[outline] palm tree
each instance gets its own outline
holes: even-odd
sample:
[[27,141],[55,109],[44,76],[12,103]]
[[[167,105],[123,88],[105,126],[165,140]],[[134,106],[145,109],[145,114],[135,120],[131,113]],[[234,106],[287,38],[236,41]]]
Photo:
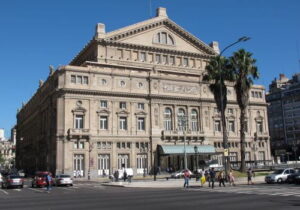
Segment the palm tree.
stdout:
[[[225,82],[226,81],[234,81],[234,76],[232,72],[232,68],[230,68],[228,59],[222,56],[211,57],[209,64],[206,67],[206,73],[203,77],[203,81],[206,81],[210,83],[209,88],[213,94],[217,107],[218,111],[221,113],[221,117],[223,136],[223,144],[224,148],[228,148],[228,141],[226,125],[225,111],[227,104],[227,88]],[[228,171],[230,164],[227,157],[227,161],[225,162],[227,171],[225,172],[229,172]]]
[[246,109],[249,103],[249,92],[253,83],[253,80],[258,78],[259,76],[258,70],[256,66],[255,67],[256,60],[252,58],[252,53],[248,52],[243,49],[241,49],[235,53],[228,59],[233,69],[235,76],[236,81],[235,85],[235,89],[238,103],[240,110],[240,132],[241,154],[241,163],[240,172],[246,172],[245,157],[245,129],[247,124],[246,119]]

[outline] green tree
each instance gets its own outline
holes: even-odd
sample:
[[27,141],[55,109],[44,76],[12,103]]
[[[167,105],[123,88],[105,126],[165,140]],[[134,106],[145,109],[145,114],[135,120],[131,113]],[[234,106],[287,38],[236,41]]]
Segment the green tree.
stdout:
[[[206,67],[206,72],[204,76],[203,77],[203,81],[205,81],[209,82],[209,88],[213,94],[217,107],[218,110],[221,114],[221,120],[223,135],[223,145],[225,149],[228,148],[228,141],[226,123],[225,112],[227,104],[227,88],[225,80],[230,82],[234,81],[234,75],[232,71],[232,69],[229,64],[229,60],[222,56],[217,56],[211,58],[207,66]],[[227,174],[229,167],[230,169],[230,165],[228,157],[227,156],[227,161],[225,162],[227,171],[226,172]]]
[[241,161],[240,172],[246,172],[245,157],[245,129],[247,125],[246,116],[246,110],[249,103],[249,92],[253,84],[253,80],[259,78],[259,73],[257,67],[255,66],[256,60],[252,58],[252,53],[245,51],[243,48],[238,51],[233,53],[233,55],[229,59],[230,64],[232,67],[235,77],[236,82],[235,83],[235,88],[237,100],[240,110],[240,133],[241,155]]
[[5,162],[5,160],[2,154],[0,152],[0,166],[4,166],[3,165]]

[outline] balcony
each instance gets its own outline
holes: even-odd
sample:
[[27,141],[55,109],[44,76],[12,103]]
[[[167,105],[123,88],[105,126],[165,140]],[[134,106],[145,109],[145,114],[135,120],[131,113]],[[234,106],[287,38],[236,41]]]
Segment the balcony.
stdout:
[[269,134],[266,132],[255,132],[254,135],[256,140],[268,140],[269,138]]
[[[183,131],[175,130],[163,130],[162,133],[162,139],[175,139],[182,138],[184,137],[184,133]],[[187,139],[197,139],[204,140],[204,136],[205,136],[203,131],[193,131],[190,130],[186,131],[185,135]]]
[[68,137],[69,139],[76,138],[76,139],[81,138],[89,138],[90,134],[90,129],[75,129],[69,128],[67,134],[68,132]]

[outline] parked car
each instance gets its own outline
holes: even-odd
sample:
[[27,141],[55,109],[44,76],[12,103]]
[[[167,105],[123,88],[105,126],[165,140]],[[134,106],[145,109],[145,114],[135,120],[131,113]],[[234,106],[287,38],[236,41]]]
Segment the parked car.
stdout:
[[288,175],[286,182],[290,184],[295,183],[296,180],[294,179],[298,176],[300,176],[300,172],[298,172]]
[[64,185],[66,186],[70,185],[68,186],[73,186],[73,180],[70,175],[60,174],[62,175],[56,175],[55,178],[55,184],[56,186],[60,186]]
[[294,172],[296,171],[292,168],[288,168],[284,169],[281,169],[277,170],[271,174],[267,175],[265,178],[265,182],[269,184],[272,183],[284,183],[287,179],[288,175],[296,173]]
[[[35,187],[44,187],[48,184],[47,183],[46,179],[48,174],[52,175],[51,174],[51,173],[47,171],[43,171],[45,172],[37,172],[32,181],[32,185],[33,189]],[[52,180],[51,183],[52,185],[54,184],[54,180],[52,176]]]
[[0,184],[2,184],[3,180],[1,172],[0,175]]
[[21,177],[17,175],[9,175],[4,177],[3,176],[2,188],[17,187],[23,188],[24,184],[24,179]]
[[[182,178],[184,175],[185,169],[181,170],[175,172],[171,174],[171,178]],[[189,170],[188,170],[190,174],[190,176],[191,176],[195,175]]]
[[296,173],[299,175],[296,175],[294,179],[296,181],[293,183],[297,184],[300,184],[300,173]]

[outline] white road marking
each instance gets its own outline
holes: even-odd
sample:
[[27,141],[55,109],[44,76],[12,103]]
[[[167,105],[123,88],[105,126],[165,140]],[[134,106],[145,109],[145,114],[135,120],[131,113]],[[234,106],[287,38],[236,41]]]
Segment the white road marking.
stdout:
[[6,195],[10,194],[4,190],[0,189],[0,191],[6,194]]
[[41,192],[41,193],[46,191],[44,190],[40,190],[32,188],[27,188],[27,189],[37,192]]
[[19,191],[20,193],[21,189],[12,189],[15,191]]

